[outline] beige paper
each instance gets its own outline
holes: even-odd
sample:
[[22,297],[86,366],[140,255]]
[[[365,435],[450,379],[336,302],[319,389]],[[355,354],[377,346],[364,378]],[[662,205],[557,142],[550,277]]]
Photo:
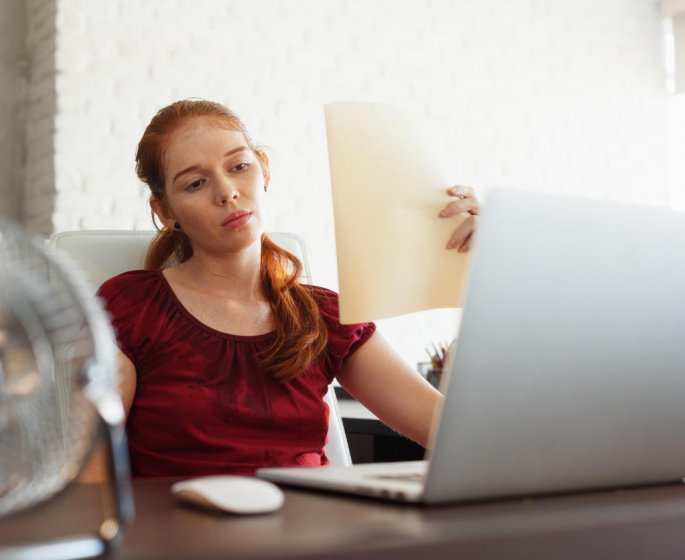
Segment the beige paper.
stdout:
[[340,317],[344,324],[378,319],[435,308],[456,307],[460,305],[466,275],[467,255],[445,248],[450,235],[467,216],[447,219],[437,217],[450,200],[445,189],[452,184],[440,161],[439,153],[425,121],[400,108],[378,104],[356,103],[326,104],[325,111],[334,211],[340,298]]

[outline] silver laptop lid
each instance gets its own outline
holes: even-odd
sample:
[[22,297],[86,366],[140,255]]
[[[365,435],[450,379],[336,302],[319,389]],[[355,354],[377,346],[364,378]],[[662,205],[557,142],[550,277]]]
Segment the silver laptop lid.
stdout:
[[492,192],[488,197],[476,237],[470,278],[455,358],[446,381],[446,400],[439,428],[434,435],[425,501],[432,502],[638,484],[681,479],[685,473],[685,214],[663,209],[518,192]]

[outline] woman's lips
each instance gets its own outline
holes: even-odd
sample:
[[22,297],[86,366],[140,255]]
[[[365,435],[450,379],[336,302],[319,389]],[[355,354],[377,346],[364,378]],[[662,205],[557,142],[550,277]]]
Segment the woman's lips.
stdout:
[[251,217],[253,213],[245,211],[238,211],[232,213],[226,218],[222,224],[223,227],[230,229],[237,229],[242,227],[247,224]]

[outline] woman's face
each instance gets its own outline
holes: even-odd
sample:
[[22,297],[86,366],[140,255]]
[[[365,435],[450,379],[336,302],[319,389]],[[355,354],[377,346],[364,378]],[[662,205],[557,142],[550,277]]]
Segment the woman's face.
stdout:
[[153,199],[151,205],[166,227],[173,229],[176,222],[191,240],[195,251],[200,249],[210,253],[221,254],[236,252],[260,238],[264,228],[263,200],[269,177],[268,170],[249,146],[241,132],[225,129],[210,118],[198,117],[186,121],[170,136],[163,162],[164,167],[166,204]]

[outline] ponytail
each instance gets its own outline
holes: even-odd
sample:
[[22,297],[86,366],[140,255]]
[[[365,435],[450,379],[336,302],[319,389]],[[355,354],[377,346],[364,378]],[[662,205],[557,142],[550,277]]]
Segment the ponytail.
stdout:
[[167,229],[161,229],[153,238],[148,246],[145,258],[144,267],[148,270],[160,270],[172,264],[178,264],[187,260],[191,257],[193,253],[189,238],[183,232]]
[[274,243],[267,235],[262,234],[261,274],[264,287],[275,317],[276,335],[272,344],[259,354],[261,365],[277,379],[283,381],[291,380],[304,371],[321,355],[327,344],[327,327],[322,317],[316,300],[309,289],[298,281],[302,271],[302,264],[294,255]]

